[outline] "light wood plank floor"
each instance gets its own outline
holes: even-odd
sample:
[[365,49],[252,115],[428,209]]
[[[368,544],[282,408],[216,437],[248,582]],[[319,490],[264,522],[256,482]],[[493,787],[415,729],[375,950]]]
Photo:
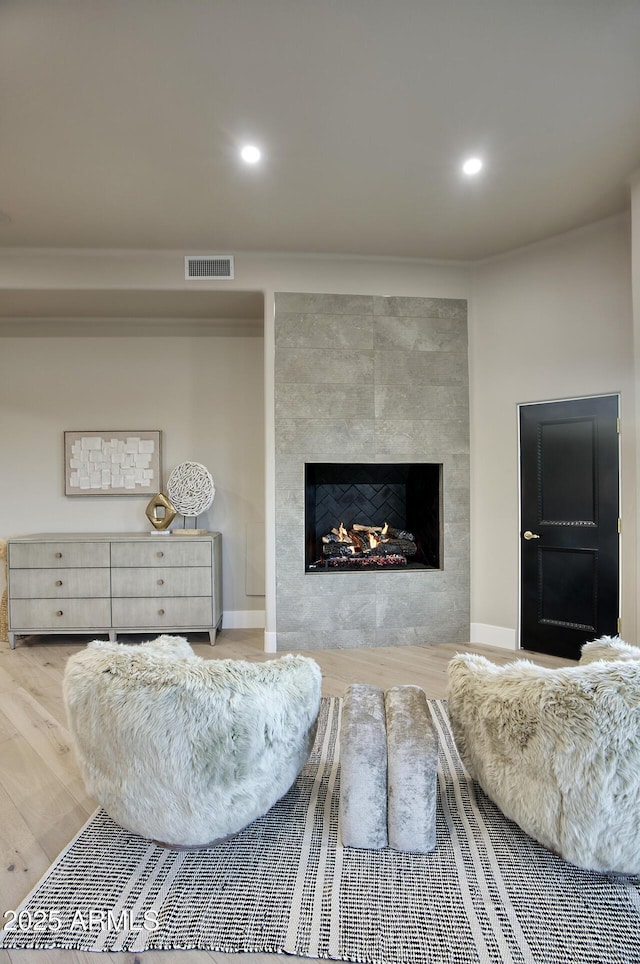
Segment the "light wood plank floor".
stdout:
[[[20,641],[13,652],[3,643],[0,647],[0,916],[20,902],[97,807],[87,795],[75,765],[62,702],[61,683],[66,659],[86,641],[76,636],[62,642],[60,637],[34,637]],[[446,644],[441,645],[310,652],[322,668],[324,695],[340,696],[349,682],[367,682],[385,687],[408,682],[422,686],[429,698],[440,698],[446,695],[447,663],[456,652],[480,652],[500,665],[522,655],[548,668],[572,663],[550,656],[478,646]],[[275,964],[277,955],[230,955],[202,952],[145,952],[141,957],[130,953],[100,955],[104,959],[124,964],[164,964],[177,959],[182,964]],[[262,631],[222,630],[214,648],[200,636],[190,637],[196,652],[206,658],[241,658],[258,661],[275,657],[262,651]],[[96,954],[61,951],[0,951],[0,964],[95,964]],[[296,958],[282,957],[283,962],[294,962]]]

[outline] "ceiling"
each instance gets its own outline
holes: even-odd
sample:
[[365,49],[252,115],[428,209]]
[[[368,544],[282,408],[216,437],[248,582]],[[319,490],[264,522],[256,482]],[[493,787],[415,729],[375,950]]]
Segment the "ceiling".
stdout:
[[[636,0],[33,0],[0,0],[0,246],[173,249],[188,252],[290,252],[468,260],[482,259],[624,211],[629,205],[628,177],[640,166],[640,2]],[[263,162],[250,168],[238,160],[238,148],[248,140],[263,147]],[[471,153],[484,157],[485,169],[473,180],[460,175],[460,162]]]

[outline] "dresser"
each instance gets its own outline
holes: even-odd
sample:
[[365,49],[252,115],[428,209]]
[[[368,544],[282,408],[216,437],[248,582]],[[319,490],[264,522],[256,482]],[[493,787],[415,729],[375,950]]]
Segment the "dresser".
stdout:
[[62,633],[107,634],[116,641],[118,633],[207,631],[212,645],[222,621],[221,534],[216,532],[185,536],[176,531],[168,535],[141,533],[99,533],[37,534],[8,539],[8,594],[9,640],[13,650],[19,635]]

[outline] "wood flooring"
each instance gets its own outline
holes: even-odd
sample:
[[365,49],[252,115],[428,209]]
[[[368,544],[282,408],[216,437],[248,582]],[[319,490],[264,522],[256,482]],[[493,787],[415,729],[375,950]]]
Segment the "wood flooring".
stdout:
[[[0,918],[26,896],[64,847],[97,808],[95,802],[87,796],[76,767],[68,733],[62,699],[61,684],[66,659],[87,641],[82,637],[53,637],[20,638],[14,651],[0,642]],[[522,651],[517,654],[503,649],[457,644],[365,649],[314,651],[307,654],[316,659],[323,672],[323,694],[340,696],[349,682],[366,682],[386,687],[404,682],[422,686],[430,699],[446,696],[447,664],[455,652],[481,652],[496,663],[506,663],[521,655],[547,667],[572,665],[569,661]],[[119,964],[244,964],[275,964],[278,955],[231,955],[209,952],[101,953],[101,959]],[[223,630],[212,648],[202,635],[190,637],[196,652],[205,658],[238,658],[261,661],[275,656],[263,652],[263,633],[256,630]],[[96,964],[96,954],[61,951],[0,951],[0,964]],[[297,959],[283,956],[282,960],[293,964]]]

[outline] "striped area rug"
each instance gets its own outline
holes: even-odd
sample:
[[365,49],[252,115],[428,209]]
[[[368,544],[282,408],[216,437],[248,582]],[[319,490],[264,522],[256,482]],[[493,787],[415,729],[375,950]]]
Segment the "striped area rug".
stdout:
[[338,822],[340,700],[324,699],[314,753],[294,787],[278,805],[235,838],[207,851],[168,851],[118,828],[102,810],[96,813],[19,908],[0,936],[0,948],[61,948],[85,951],[141,951],[153,949],[202,949],[226,952],[276,952],[374,964],[453,962],[460,964],[570,964],[632,964],[640,961],[640,879],[581,872],[536,844],[505,818],[469,780],[459,760],[449,728],[444,702],[429,702],[440,740],[438,844],[434,854],[421,855],[353,850],[341,847]]

